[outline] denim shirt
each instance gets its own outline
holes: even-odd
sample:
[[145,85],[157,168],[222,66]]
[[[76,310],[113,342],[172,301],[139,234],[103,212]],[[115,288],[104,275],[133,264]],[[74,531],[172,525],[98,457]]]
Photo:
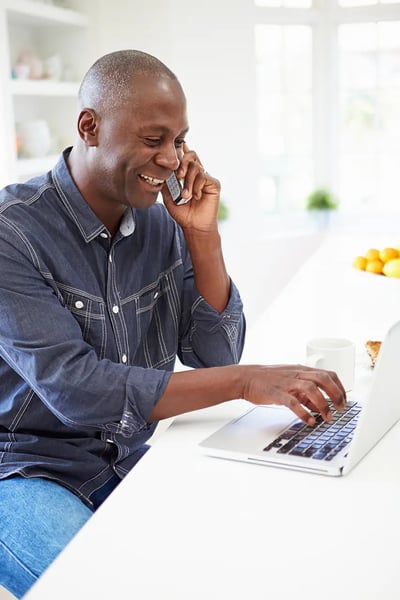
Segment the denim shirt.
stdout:
[[182,231],[160,202],[147,209],[127,209],[117,233],[112,237],[81,196],[71,177],[66,163],[67,149],[51,172],[22,184],[10,185],[0,193],[0,478],[15,474],[49,477],[69,488],[90,505],[90,495],[116,474],[122,479],[143,453],[143,446],[156,428],[146,420],[164,392],[178,355],[183,364],[194,368],[238,363],[243,348],[245,325],[239,293],[232,282],[229,302],[223,313],[217,313],[195,289],[191,262]]

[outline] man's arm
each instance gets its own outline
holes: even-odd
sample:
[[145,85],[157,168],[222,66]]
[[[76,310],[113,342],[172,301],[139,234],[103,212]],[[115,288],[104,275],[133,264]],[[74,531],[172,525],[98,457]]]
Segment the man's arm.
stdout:
[[230,292],[230,280],[226,270],[222,252],[220,236],[218,230],[218,212],[220,193],[220,184],[218,180],[206,173],[196,153],[188,149],[185,144],[180,167],[177,172],[177,177],[185,182],[181,197],[191,200],[185,204],[177,206],[173,202],[166,186],[163,195],[164,202],[170,214],[182,228],[191,258],[196,286],[199,292],[207,302],[219,312],[223,311],[228,303]]
[[[302,419],[309,424],[315,422],[308,410],[317,410],[327,421],[331,418],[327,402],[320,390],[324,390],[339,409],[345,404],[345,391],[336,374],[300,366],[242,366],[232,365],[172,374],[164,392],[151,413],[149,421],[161,419],[223,402],[235,398],[244,398],[255,404],[281,404],[290,408]],[[166,188],[163,192],[164,202],[172,217],[181,225],[192,262],[196,287],[205,300],[219,312],[225,310],[229,297],[229,279],[225,268],[217,226],[220,185],[218,181],[206,173],[197,155],[185,146],[177,176],[185,181],[182,197],[189,201],[184,205],[175,206]]]
[[222,252],[220,236],[217,229],[207,232],[198,232],[191,229],[184,229],[185,238],[192,262],[193,267],[195,284],[198,291],[208,303],[220,313],[226,308],[230,293],[230,279],[226,270]]
[[299,365],[262,366],[258,365],[233,365],[229,366],[200,369],[172,374],[163,395],[154,407],[149,419],[150,422],[218,404],[236,398],[243,398],[255,404],[274,404],[289,407],[301,420],[312,426],[316,421],[310,414],[310,410],[319,412],[326,421],[330,421],[331,415],[327,402],[321,391],[325,392],[339,410],[344,408],[346,395],[343,386],[335,373]]

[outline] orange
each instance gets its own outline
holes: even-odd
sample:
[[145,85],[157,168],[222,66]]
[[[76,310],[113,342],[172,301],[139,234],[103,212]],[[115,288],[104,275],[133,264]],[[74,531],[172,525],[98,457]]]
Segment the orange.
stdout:
[[389,247],[382,249],[379,254],[379,257],[382,262],[385,263],[390,260],[399,257],[399,253],[397,249],[392,247]]
[[383,271],[383,267],[384,265],[382,261],[378,259],[379,260],[372,260],[368,261],[365,270],[368,272],[377,274],[381,274]]
[[364,256],[356,256],[353,261],[352,266],[357,269],[361,270],[365,270],[368,261],[367,260]]
[[386,262],[383,268],[383,274],[389,277],[395,277],[400,278],[400,258],[390,259],[387,263]]
[[369,261],[373,261],[378,260],[380,259],[380,255],[379,250],[374,248],[369,248],[371,249],[368,249],[365,255],[366,259]]

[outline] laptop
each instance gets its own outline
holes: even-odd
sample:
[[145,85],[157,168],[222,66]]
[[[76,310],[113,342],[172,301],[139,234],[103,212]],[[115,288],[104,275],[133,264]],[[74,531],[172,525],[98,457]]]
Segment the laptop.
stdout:
[[207,455],[264,465],[334,476],[342,476],[349,472],[379,441],[400,418],[400,385],[398,376],[400,361],[400,320],[390,328],[381,347],[375,366],[368,395],[362,402],[357,402],[350,392],[347,396],[347,406],[345,411],[334,411],[333,421],[327,424],[319,417],[316,424],[311,427],[306,425],[286,407],[267,405],[257,405],[225,425],[200,443],[200,447]]

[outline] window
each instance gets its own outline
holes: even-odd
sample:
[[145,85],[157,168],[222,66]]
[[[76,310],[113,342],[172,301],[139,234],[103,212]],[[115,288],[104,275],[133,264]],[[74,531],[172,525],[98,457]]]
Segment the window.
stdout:
[[396,193],[399,186],[398,166],[400,157],[400,19],[399,21],[340,25],[338,33],[340,74],[339,79],[340,109],[339,181],[342,198],[347,207],[373,209],[381,198],[380,205],[389,211],[399,209],[399,200]]
[[258,94],[259,167],[258,188],[259,204],[265,212],[291,212],[303,209],[306,196],[315,187],[326,186],[338,195],[342,211],[400,212],[398,166],[400,162],[400,1],[386,0],[311,0],[256,0],[258,22],[255,26],[255,46]]
[[312,185],[312,116],[311,112],[312,80],[312,41],[311,28],[299,25],[257,25],[256,30],[257,65],[259,136],[258,143],[260,162],[259,195],[261,206],[268,211],[278,211],[296,207],[299,194],[306,194]]

